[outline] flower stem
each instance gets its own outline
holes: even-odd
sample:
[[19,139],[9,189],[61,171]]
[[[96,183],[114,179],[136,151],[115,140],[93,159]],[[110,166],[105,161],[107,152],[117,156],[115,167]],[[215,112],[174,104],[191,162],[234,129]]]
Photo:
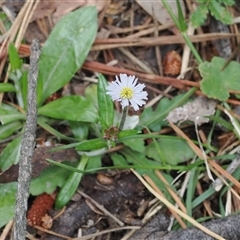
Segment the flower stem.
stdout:
[[119,127],[119,131],[121,131],[123,129],[127,114],[128,110],[128,106],[127,106],[123,108],[123,110],[120,123]]

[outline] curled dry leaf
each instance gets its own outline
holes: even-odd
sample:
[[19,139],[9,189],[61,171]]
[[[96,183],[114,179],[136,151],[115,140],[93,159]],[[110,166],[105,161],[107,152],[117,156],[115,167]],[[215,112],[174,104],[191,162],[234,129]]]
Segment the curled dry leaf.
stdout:
[[196,97],[193,101],[186,104],[182,107],[179,107],[175,109],[169,113],[166,119],[170,122],[177,123],[175,122],[190,121],[196,122],[199,125],[209,122],[209,119],[205,117],[208,116],[212,116],[215,112],[217,102],[213,100],[211,100],[202,96]]
[[34,9],[34,14],[32,14],[32,18],[31,18],[30,22],[32,22],[38,19],[42,19],[42,18],[50,16],[56,9],[57,7],[57,2],[55,1],[50,1],[43,0],[39,2],[35,10]]
[[54,14],[54,20],[58,20],[59,19],[63,16],[77,8],[85,6],[95,6],[98,12],[101,11],[107,2],[107,0],[84,0],[86,1],[78,0],[73,1],[71,0],[64,0],[58,1],[60,0],[55,0],[57,3],[57,8],[55,13]]
[[41,222],[42,220],[42,227],[44,227],[46,229],[51,229],[53,223],[53,219],[47,214],[46,214],[42,217]]
[[99,173],[97,176],[97,180],[100,184],[107,185],[112,185],[114,181],[114,180],[113,178],[103,174]]
[[182,61],[181,56],[175,51],[169,51],[165,56],[163,60],[163,71],[164,75],[168,75],[175,76],[180,74]]

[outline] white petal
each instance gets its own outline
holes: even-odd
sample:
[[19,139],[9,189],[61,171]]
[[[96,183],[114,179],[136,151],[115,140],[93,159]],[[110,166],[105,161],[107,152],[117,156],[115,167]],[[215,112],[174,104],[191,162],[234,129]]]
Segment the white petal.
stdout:
[[[122,73],[118,76],[116,76],[116,80],[110,83],[109,84],[106,88],[106,93],[110,95],[112,99],[112,100],[116,100],[120,102],[123,107],[129,106],[131,104],[135,111],[139,110],[139,106],[145,105],[145,101],[142,100],[147,100],[148,93],[145,91],[143,91],[145,84],[137,84],[138,79],[134,76],[130,75],[131,76],[127,76],[127,74]],[[125,88],[126,87],[131,88],[133,91],[133,95],[131,99],[123,98],[121,98],[120,94],[123,88]]]
[[138,91],[142,91],[145,86],[144,84],[139,84],[133,88],[135,89],[133,90]]
[[130,101],[130,102],[135,111],[139,110],[139,106],[138,105],[135,101],[131,100]]
[[123,107],[129,106],[129,102],[128,99],[122,99],[121,103]]
[[149,99],[147,97],[147,92],[143,91],[145,92],[135,93],[134,94],[134,98],[141,99],[147,99],[145,100]]

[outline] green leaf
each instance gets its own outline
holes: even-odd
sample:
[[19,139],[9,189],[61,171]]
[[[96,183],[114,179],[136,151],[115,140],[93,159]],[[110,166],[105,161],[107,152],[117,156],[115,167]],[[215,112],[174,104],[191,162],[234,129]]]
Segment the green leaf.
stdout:
[[[92,157],[102,155],[106,153],[107,153],[107,149],[105,146],[104,148],[96,149],[98,150],[84,151],[77,151],[77,152],[80,156],[85,155],[89,157]],[[94,171],[96,171],[95,169]]]
[[139,131],[134,129],[126,129],[128,130],[123,130],[119,133],[118,138],[119,139],[123,139],[127,137],[131,137],[130,136],[133,138],[136,136]]
[[179,28],[181,32],[185,32],[187,29],[187,25],[185,21],[185,18],[183,14],[182,8],[180,4],[179,0],[175,1],[177,2],[178,16],[179,24]]
[[199,4],[200,4],[195,11],[191,16],[191,21],[194,27],[198,27],[203,24],[203,23],[207,16],[208,12],[210,12],[212,16],[223,23],[228,24],[232,24],[233,20],[233,18],[231,15],[231,13],[224,7],[220,5],[222,4],[226,6],[230,6],[234,4],[235,2],[232,0],[225,0],[205,1],[207,0],[202,1],[198,0]]
[[[181,139],[172,137],[170,138],[164,138],[164,140],[157,140],[157,143],[160,150],[161,148],[161,153],[164,157],[165,160],[167,164],[174,165],[178,165],[176,164],[182,163],[189,160],[190,159],[195,156],[195,154],[185,141]],[[150,158],[152,158],[157,161],[161,160],[159,155],[157,151],[156,152],[156,147],[154,142],[151,143],[151,144],[146,147],[146,155]]]
[[87,100],[93,104],[96,108],[97,110],[98,108],[98,100],[97,96],[98,96],[97,84],[92,84],[88,86],[87,86],[85,90],[85,96]]
[[[30,189],[30,194],[34,196],[40,195],[41,194],[45,192],[49,194],[53,193],[56,189],[58,187],[62,187],[66,180],[69,175],[69,170],[60,167],[56,165],[47,168],[37,177],[31,180]],[[76,166],[76,162],[69,162],[65,161],[67,162],[62,162],[64,163],[71,166]]]
[[[20,112],[16,112],[18,113],[13,113],[2,115],[0,116],[0,120],[3,125],[6,124],[17,121],[18,120],[26,120],[26,115]],[[1,108],[0,110],[0,115],[1,113]]]
[[226,6],[231,6],[235,4],[235,0],[218,0],[218,1]]
[[50,150],[48,151],[50,152],[54,152],[59,150],[63,150],[76,147],[79,143],[70,143],[72,144],[62,145],[58,147],[53,148]]
[[211,13],[215,18],[223,23],[227,24],[231,24],[233,23],[233,19],[230,12],[225,8],[220,5],[221,4],[216,1],[209,1],[209,9]]
[[121,155],[117,153],[113,153],[112,155],[111,153],[111,158],[114,164],[114,166],[118,166],[119,165],[123,166],[126,165],[127,167],[128,163],[127,160]]
[[195,208],[196,207],[204,201],[215,194],[216,192],[213,186],[211,185],[210,184],[209,188],[202,193],[192,201],[192,208]]
[[95,7],[82,7],[77,10],[68,14],[61,19],[54,28],[43,47],[39,61],[39,84],[37,89],[38,103],[40,106],[45,100],[45,99],[65,85],[73,76],[77,70],[81,67],[86,58],[95,39],[98,27],[97,18],[97,11]]
[[21,108],[24,108],[23,95],[22,97],[21,86],[21,80],[23,76],[23,74],[21,70],[18,69],[13,72],[10,72],[9,77],[12,81],[13,80],[16,91],[16,96],[18,104]]
[[22,74],[22,76],[20,80],[21,87],[22,97],[24,108],[25,110],[27,105],[27,101],[28,85],[28,72],[26,71],[25,70]]
[[17,182],[10,182],[12,183],[0,184],[0,225],[0,229],[1,228],[14,218],[15,210],[15,205],[17,189]]
[[14,164],[16,164],[19,162],[20,158],[20,150],[21,146],[22,136],[20,136],[16,138],[5,147],[1,153],[0,158],[0,169],[3,171],[7,170],[9,168]]
[[21,83],[20,83],[23,73],[21,68],[22,66],[22,60],[19,58],[17,50],[13,44],[10,44],[9,47],[9,57],[11,66],[11,70],[9,74],[9,78],[14,81],[14,84],[16,92],[16,96],[18,103],[18,105],[22,108],[24,108],[23,98],[21,90]]
[[[101,157],[100,155],[97,156],[89,157],[86,167],[86,171],[90,169],[97,169],[101,168],[102,164]],[[94,173],[93,171],[92,173]]]
[[240,75],[240,65],[239,63],[235,61],[231,61],[227,67],[223,70],[221,70],[225,63],[225,60],[219,57],[214,57],[211,62],[203,62],[203,63],[199,65],[199,69],[200,73],[203,78],[200,84],[201,84],[201,89],[204,94],[206,94],[209,98],[213,98],[217,99],[221,101],[226,101],[229,97],[229,90],[231,90],[240,91],[239,77]]
[[0,19],[1,19],[6,31],[7,31],[11,28],[12,24],[12,22],[9,17],[9,16],[8,12],[6,15],[6,13],[2,11],[1,13],[0,11]]
[[22,61],[19,57],[18,52],[13,43],[11,43],[10,42],[8,51],[9,57],[9,59],[11,67],[11,71],[14,71],[18,69],[21,69],[22,65]]
[[37,121],[38,125],[39,125],[48,132],[55,136],[59,139],[64,139],[70,141],[76,141],[76,139],[74,138],[68,137],[56,130],[48,124],[46,119],[45,118],[40,116],[41,117],[38,117]]
[[22,127],[22,123],[20,121],[16,121],[14,122],[0,126],[0,140],[3,139],[4,139],[10,136],[15,132],[21,128]]
[[114,115],[114,109],[113,102],[110,96],[106,94],[106,88],[108,84],[105,78],[102,74],[100,74],[98,80],[98,96],[99,112],[98,112],[101,119],[106,123],[108,127],[111,127],[113,125]]
[[[109,127],[105,121],[100,117],[98,117],[98,122],[100,125],[102,130],[105,130],[109,128]],[[99,130],[101,129],[97,126],[99,129]]]
[[233,131],[234,129],[231,123],[228,123],[230,122],[226,120],[221,117],[211,116],[207,117],[211,120],[215,121],[221,125],[225,128],[230,131]]
[[[199,174],[200,174],[200,170],[199,170],[196,168],[195,168],[188,172],[190,176],[189,179],[188,184],[186,197],[186,201],[185,205],[187,208],[188,217],[189,216],[193,217],[192,216],[193,209],[192,207],[192,203],[195,192],[197,187]],[[187,223],[188,226],[191,226],[190,223]]]
[[89,124],[85,122],[69,121],[69,124],[75,138],[80,139],[86,139],[88,135],[89,131]]
[[[161,165],[158,163],[154,161],[152,161],[145,159],[148,161],[143,165],[144,164],[130,165],[129,166],[128,161],[126,161],[122,163],[122,165],[113,166],[101,167],[92,169],[80,170],[76,169],[76,168],[50,159],[46,159],[48,162],[59,167],[66,169],[73,172],[86,173],[92,173],[98,171],[113,169],[127,169],[131,168],[147,170],[158,170],[156,169],[163,170],[167,170],[188,171],[194,168],[203,164],[203,162],[204,161],[200,160],[192,164],[190,164],[186,166],[179,166],[165,165]],[[99,156],[90,156],[90,158],[101,157]],[[130,163],[132,161],[130,160],[129,160]],[[140,155],[143,156],[144,158],[144,155]]]
[[103,148],[107,147],[107,141],[103,139],[99,138],[94,139],[88,140],[87,140],[79,143],[76,147],[77,150],[80,151],[89,151]]
[[191,20],[191,22],[194,27],[198,27],[202,25],[206,19],[207,18],[208,10],[207,5],[200,5],[192,14],[190,18]]
[[[128,148],[125,149],[121,151],[121,152],[129,163],[131,163],[134,165],[153,166],[159,166],[160,164],[147,159],[144,154],[134,151]],[[166,196],[170,201],[171,197],[170,194],[168,192],[165,187],[164,183],[158,178],[156,176],[153,170],[141,169],[136,169],[137,172],[141,175],[148,175],[163,192],[164,196]],[[164,175],[169,182],[170,183],[172,179],[170,175]]]
[[[77,189],[80,182],[82,178],[83,174],[82,173],[72,172],[61,189],[57,196],[55,203],[55,207],[58,209],[59,209],[66,205],[72,197]],[[88,157],[86,156],[82,156],[80,161],[76,168],[79,170],[84,170],[88,161]]]
[[49,103],[43,106],[38,109],[38,114],[46,116],[57,119],[61,119],[73,121],[91,122],[95,122],[97,120],[96,111],[96,110],[92,104],[82,96],[66,96]]
[[14,86],[12,84],[8,83],[0,83],[0,92],[15,92],[16,90]]
[[132,149],[133,150],[135,150],[137,152],[141,152],[142,154],[145,150],[144,141],[143,139],[123,139],[120,141],[124,143],[124,145],[125,145]]
[[3,125],[8,123],[17,121],[18,120],[25,120],[26,117],[25,114],[21,113],[16,109],[9,105],[3,104],[2,105],[0,108],[0,121]]
[[[152,108],[145,108],[143,112],[140,117],[140,119],[139,126],[145,127],[144,126],[148,127],[152,130],[155,131],[159,131],[163,125],[166,125],[165,118],[169,112],[170,111],[178,105],[179,106],[184,95],[180,94],[179,95],[170,100],[167,98],[163,98],[159,103],[155,111],[152,110]],[[184,103],[183,101],[182,104]]]
[[18,112],[18,110],[14,107],[8,104],[6,104],[2,103],[0,109],[2,109],[6,110],[10,112],[11,111]]

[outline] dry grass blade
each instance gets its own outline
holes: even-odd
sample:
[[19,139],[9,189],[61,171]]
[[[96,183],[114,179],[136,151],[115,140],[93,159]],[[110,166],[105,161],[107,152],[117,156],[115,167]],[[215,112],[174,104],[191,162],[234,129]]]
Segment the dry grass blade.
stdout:
[[222,240],[226,240],[220,236],[217,234],[216,234],[200,224],[196,221],[190,217],[186,214],[181,211],[173,205],[167,200],[155,191],[134,169],[131,169],[131,170],[138,178],[149,191],[162,202],[170,209],[171,209],[181,216],[182,217],[191,223],[196,227],[198,228],[207,234],[215,238],[215,239]]
[[156,170],[155,172],[158,177],[165,185],[165,186],[172,197],[175,201],[176,203],[184,213],[187,213],[187,210],[185,206],[184,205],[181,200],[176,193],[172,190],[167,181],[161,173],[160,171]]
[[[2,56],[3,52],[4,49],[8,49],[9,44],[16,38],[15,45],[16,48],[18,49],[20,45],[28,25],[34,10],[37,6],[39,2],[29,1],[31,2],[26,1],[20,12],[12,25],[10,29],[7,33],[6,37],[3,42],[0,48],[0,56]],[[0,67],[0,75],[2,75],[2,73],[7,57],[5,55],[1,62]],[[5,77],[4,82],[5,83],[8,81],[9,73],[10,68],[8,67],[7,73]],[[0,104],[2,101],[3,97],[3,93],[0,93]]]
[[[153,189],[163,198],[167,201],[167,200],[162,192],[155,184],[149,176],[145,175],[144,178]],[[177,220],[181,227],[185,229],[186,227],[187,229],[187,225],[184,222],[173,209],[169,208],[170,211],[175,218]]]
[[213,168],[211,169],[213,173],[217,176],[218,176],[219,180],[220,178],[221,180],[229,189],[228,192],[230,190],[237,199],[240,200],[240,196],[239,195],[233,188],[234,187],[231,187],[221,175]]
[[[142,38],[132,39],[132,38],[102,39],[96,39],[94,46],[90,49],[93,51],[97,51],[101,50],[112,49],[121,47],[140,46],[149,46],[162,45],[177,44],[181,44],[185,43],[184,39],[180,36],[160,36],[162,37]],[[209,34],[197,35],[189,36],[192,42],[197,42],[208,41],[218,39],[222,39],[227,38],[234,37],[238,36],[236,34],[214,33],[215,34],[210,33]]]
[[0,236],[0,240],[5,240],[7,237],[9,233],[12,228],[13,224],[13,220],[11,220],[4,228],[1,235]]
[[[203,204],[207,212],[210,217],[213,217],[213,215],[211,207],[210,202],[206,200],[205,201],[204,199]],[[197,189],[199,196],[202,194],[203,194],[202,186],[201,185],[199,181],[198,181],[196,189]]]
[[[208,160],[209,166],[212,172],[213,170],[215,172],[215,175],[217,170],[220,173],[226,178],[232,182],[233,184],[239,188],[240,187],[240,183],[230,174],[220,166],[214,161],[213,160],[209,160],[209,157]],[[197,155],[200,159],[204,159],[202,155],[202,153],[200,149],[184,134],[178,127],[171,123],[170,124],[171,126],[177,134],[187,141],[187,142],[192,149]]]
[[237,180],[229,173],[225,170],[219,165],[214,161],[212,160],[210,160],[208,161],[210,165],[214,168],[226,178],[230,181],[237,187],[240,189],[240,182]]
[[42,227],[38,226],[34,226],[34,228],[46,233],[59,237],[63,239],[69,239],[69,237],[67,236],[62,235],[54,232],[46,229]]

